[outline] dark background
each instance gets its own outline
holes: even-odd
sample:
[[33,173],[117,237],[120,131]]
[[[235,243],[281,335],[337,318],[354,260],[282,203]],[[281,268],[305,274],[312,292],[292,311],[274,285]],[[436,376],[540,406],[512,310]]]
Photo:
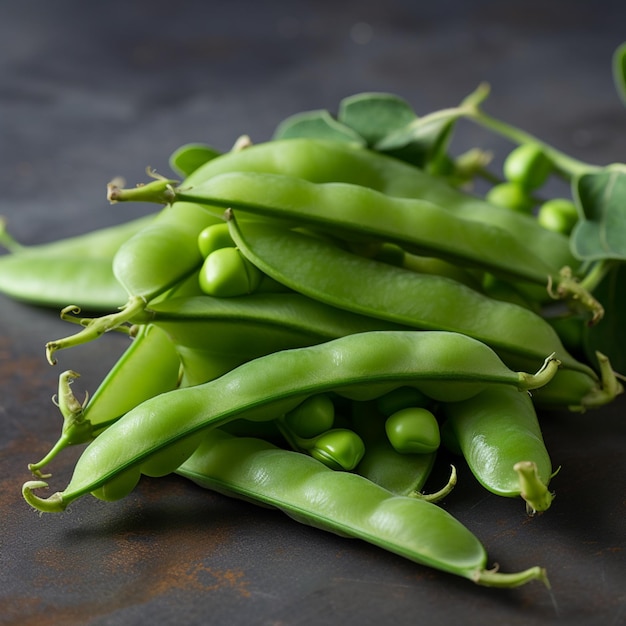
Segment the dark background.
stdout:
[[[533,133],[577,158],[602,164],[625,159],[626,111],[614,91],[610,67],[612,51],[626,38],[624,2],[596,1],[362,1],[119,1],[98,2],[23,0],[4,4],[0,21],[0,208],[13,234],[24,243],[38,243],[120,222],[154,208],[137,205],[109,206],[104,195],[107,181],[120,174],[131,183],[144,181],[147,165],[169,175],[168,154],[185,142],[200,141],[226,151],[245,132],[256,142],[269,139],[276,125],[289,114],[320,107],[335,111],[340,98],[364,91],[389,91],[407,98],[420,114],[456,104],[483,80],[493,87],[485,110]],[[36,309],[0,298],[0,623],[20,625],[213,624],[285,626],[325,623],[366,626],[370,624],[526,624],[617,625],[626,623],[624,401],[584,415],[542,414],[545,436],[560,474],[552,481],[557,497],[549,513],[528,519],[520,502],[490,496],[476,486],[464,466],[459,467],[460,485],[444,504],[482,539],[493,561],[509,572],[540,563],[549,569],[552,591],[536,584],[510,591],[488,589],[408,562],[370,546],[299,525],[283,515],[206,492],[177,477],[144,481],[132,496],[112,505],[84,497],[63,514],[38,516],[21,500],[20,485],[29,478],[25,465],[39,457],[58,433],[60,418],[51,402],[60,368],[72,367],[83,374],[75,391],[92,390],[126,344],[122,336],[111,336],[62,356],[56,369],[45,362],[43,343],[68,330],[55,311]],[[473,146],[494,150],[497,163],[511,146],[468,124],[460,124],[454,146],[458,153]],[[64,485],[78,451],[72,449],[55,462],[54,484]]]

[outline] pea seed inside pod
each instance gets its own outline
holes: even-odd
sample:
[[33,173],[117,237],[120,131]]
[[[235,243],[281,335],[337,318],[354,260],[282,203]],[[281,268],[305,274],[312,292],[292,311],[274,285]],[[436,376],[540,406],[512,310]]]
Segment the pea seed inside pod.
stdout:
[[397,452],[409,454],[425,454],[434,452],[438,449],[441,441],[439,426],[435,415],[429,410],[419,407],[410,407],[396,412],[385,421],[385,429],[388,439]]
[[231,297],[249,294],[255,290],[261,281],[262,273],[234,247],[225,247],[213,251],[206,258],[199,273],[199,283],[202,291],[208,295],[219,297]]

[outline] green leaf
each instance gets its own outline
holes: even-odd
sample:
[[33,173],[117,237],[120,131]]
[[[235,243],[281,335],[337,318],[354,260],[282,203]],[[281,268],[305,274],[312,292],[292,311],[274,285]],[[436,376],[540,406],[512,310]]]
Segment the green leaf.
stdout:
[[585,261],[594,261],[606,259],[626,260],[626,165],[616,164],[597,171],[579,175],[573,182],[573,193],[581,218],[572,231],[570,242],[573,254],[578,258]]
[[583,332],[583,345],[586,356],[591,363],[596,363],[595,352],[599,351],[609,357],[613,370],[623,375],[626,374],[626,334],[625,330],[626,314],[626,264],[617,263],[608,272],[592,294],[604,305],[605,313],[601,322],[593,326],[585,326]]
[[351,128],[334,119],[327,110],[315,110],[292,115],[279,124],[273,136],[273,140],[296,138],[309,138],[348,142],[363,145],[367,142]]
[[614,81],[618,94],[625,106],[626,104],[626,41],[617,48],[613,56],[613,75]]
[[188,176],[202,165],[220,155],[220,152],[205,144],[197,143],[190,143],[182,146],[173,152],[169,159],[169,165],[174,172],[185,177]]
[[390,132],[378,141],[373,147],[377,151],[386,153],[413,164],[422,167],[427,161],[440,158],[445,151],[453,131],[454,125],[460,114],[456,113],[449,115],[438,116],[433,119],[429,116],[414,119],[413,121],[399,129]]
[[400,97],[391,94],[367,92],[344,98],[340,103],[337,117],[339,121],[352,129],[365,139],[368,145],[372,146],[394,131],[399,131],[416,119],[416,115],[409,103]]

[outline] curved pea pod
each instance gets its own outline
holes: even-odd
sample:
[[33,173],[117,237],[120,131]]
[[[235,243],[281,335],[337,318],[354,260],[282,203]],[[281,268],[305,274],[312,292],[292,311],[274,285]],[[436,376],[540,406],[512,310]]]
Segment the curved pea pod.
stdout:
[[79,375],[71,371],[64,372],[59,379],[58,405],[64,419],[61,436],[41,460],[28,466],[31,472],[41,477],[41,469],[47,465],[64,449],[69,446],[88,442],[130,410],[142,402],[159,394],[176,388],[179,380],[180,360],[171,341],[165,332],[152,324],[139,328],[138,333],[99,386],[93,396],[81,404],[72,392],[71,383]]
[[102,487],[121,473],[152,460],[153,455],[167,454],[167,449],[183,441],[193,442],[198,433],[242,418],[262,422],[287,413],[312,394],[332,392],[349,399],[370,400],[401,386],[414,386],[435,400],[457,401],[471,397],[493,384],[508,385],[521,390],[542,386],[551,378],[558,367],[558,361],[549,357],[540,371],[533,375],[509,370],[488,346],[461,334],[435,331],[428,332],[374,331],[350,335],[309,347],[275,352],[246,363],[207,383],[175,390],[147,400],[127,413],[98,436],[85,450],[76,464],[73,475],[66,489],[45,500],[35,495],[32,490],[46,485],[42,481],[27,482],[23,488],[24,497],[34,507],[47,512],[63,511],[71,501]]
[[261,439],[232,437],[214,429],[198,449],[176,472],[203,487],[264,506],[277,508],[299,522],[347,537],[360,539],[423,565],[466,578],[480,585],[499,587],[515,587],[536,579],[548,584],[545,570],[537,567],[510,574],[487,570],[487,554],[479,540],[461,523],[441,508],[424,500],[394,495],[363,477],[352,473],[334,471],[310,457],[275,447]]
[[51,307],[64,307],[70,303],[82,308],[94,311],[112,311],[125,302],[126,293],[115,276],[112,267],[112,260],[121,245],[150,223],[155,218],[152,214],[117,225],[39,245],[25,246],[14,242],[6,232],[0,242],[7,246],[11,253],[0,257],[0,291],[13,298],[37,305]]
[[[568,353],[556,332],[547,321],[525,307],[493,299],[447,277],[413,272],[352,254],[328,241],[271,224],[243,222],[233,217],[229,220],[232,236],[240,250],[262,271],[277,281],[311,298],[342,310],[423,330],[444,330],[464,333],[488,344],[512,367],[526,369],[542,361],[546,353],[556,352],[563,368],[577,373],[568,379],[577,383],[568,387],[563,386],[551,397],[551,382],[541,392],[541,399],[550,405],[573,406],[597,406],[614,398],[606,389],[611,386],[610,380],[600,381],[594,370]],[[299,263],[292,263],[293,258],[302,259]]]
[[469,219],[497,225],[530,247],[533,255],[541,258],[552,267],[579,266],[579,261],[571,254],[568,238],[558,233],[547,232],[538,225],[534,217],[505,211],[477,197],[452,186],[440,178],[392,157],[345,142],[303,138],[286,139],[255,144],[244,151],[227,153],[198,169],[184,181],[186,186],[196,186],[219,174],[235,171],[249,171],[291,175],[314,182],[346,182],[368,187],[392,196],[425,199]]
[[167,332],[180,356],[183,368],[183,385],[200,384],[217,377],[245,362],[278,350],[308,346],[351,334],[376,330],[402,330],[406,327],[390,322],[380,322],[371,318],[337,310],[296,293],[257,293],[247,296],[224,299],[207,296],[168,299],[150,306],[151,322]]
[[357,241],[383,241],[398,244],[411,253],[437,257],[472,268],[477,268],[510,280],[540,287],[553,297],[576,301],[577,305],[588,310],[594,323],[601,319],[603,312],[602,306],[575,278],[570,267],[554,267],[534,255],[525,243],[494,224],[467,219],[426,200],[394,197],[357,185],[345,183],[313,183],[290,176],[252,172],[232,172],[217,176],[196,187],[172,190],[171,201],[179,200],[235,209],[251,214],[298,225],[314,226],[327,232]]
[[166,292],[200,267],[202,258],[196,242],[199,234],[206,226],[220,221],[200,206],[190,203],[181,203],[162,210],[157,217],[124,243],[117,251],[113,259],[113,273],[127,294],[126,303],[115,313],[85,321],[83,329],[77,333],[61,339],[51,341],[46,344],[47,359],[55,364],[54,355],[57,351],[94,340],[106,332],[119,327],[141,315],[147,303]]
[[209,145],[201,143],[189,143],[181,146],[172,153],[169,158],[169,164],[173,171],[182,176],[188,176],[209,161],[220,156],[220,152]]
[[521,497],[525,500],[529,513],[548,510],[554,496],[547,488],[553,473],[550,455],[545,445],[532,399],[528,394],[513,392],[505,386],[493,386],[471,398],[457,403],[444,403],[441,410],[449,421],[465,459],[475,477],[489,492],[506,497]]

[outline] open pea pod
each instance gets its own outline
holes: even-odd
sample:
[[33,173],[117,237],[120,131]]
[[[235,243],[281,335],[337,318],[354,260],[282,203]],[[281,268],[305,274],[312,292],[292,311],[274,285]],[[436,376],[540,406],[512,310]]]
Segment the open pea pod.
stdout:
[[275,352],[248,362],[207,383],[168,392],[147,400],[127,413],[99,435],[85,450],[76,464],[72,478],[65,490],[43,500],[32,491],[48,485],[42,481],[28,481],[23,487],[23,495],[31,505],[45,512],[62,512],[73,500],[90,493],[105,499],[119,498],[133,490],[142,473],[152,476],[173,472],[192,454],[207,429],[223,426],[238,418],[264,422],[285,414],[313,394],[331,392],[352,400],[370,400],[401,386],[413,386],[434,400],[454,401],[469,398],[493,384],[510,385],[521,391],[544,386],[554,375],[560,363],[550,355],[536,374],[511,371],[488,346],[465,335],[439,331],[373,331],[354,334],[313,346]]
[[178,473],[205,488],[262,505],[276,508],[298,521],[345,537],[358,538],[420,564],[469,579],[480,585],[499,587],[515,587],[537,579],[548,585],[546,571],[540,567],[533,567],[521,572],[511,574],[487,570],[487,554],[479,540],[455,518],[436,505],[420,499],[397,496],[359,475],[333,471],[311,457],[278,448],[261,439],[232,437],[216,429],[210,432],[195,453],[177,469]]
[[5,231],[0,242],[11,250],[9,254],[0,257],[0,291],[13,298],[36,305],[59,308],[72,304],[85,309],[95,311],[107,311],[114,310],[126,301],[125,290],[115,277],[112,266],[112,259],[122,245],[154,219],[152,214],[117,225],[39,245],[23,246],[12,240]]
[[[556,353],[563,366],[554,378],[567,377],[568,385],[555,387],[556,395],[551,399],[552,380],[538,395],[539,402],[565,407],[596,406],[613,400],[614,377],[609,373],[606,380],[600,380],[592,368],[569,354],[554,329],[542,318],[528,309],[511,303],[494,300],[444,276],[422,274],[395,267],[353,254],[325,240],[269,223],[239,221],[233,217],[229,222],[233,240],[250,261],[271,277],[304,295],[337,309],[422,330],[442,330],[460,332],[486,343],[496,351],[505,362],[518,367],[541,362],[547,351]],[[299,263],[292,263],[293,258],[301,259]]]

